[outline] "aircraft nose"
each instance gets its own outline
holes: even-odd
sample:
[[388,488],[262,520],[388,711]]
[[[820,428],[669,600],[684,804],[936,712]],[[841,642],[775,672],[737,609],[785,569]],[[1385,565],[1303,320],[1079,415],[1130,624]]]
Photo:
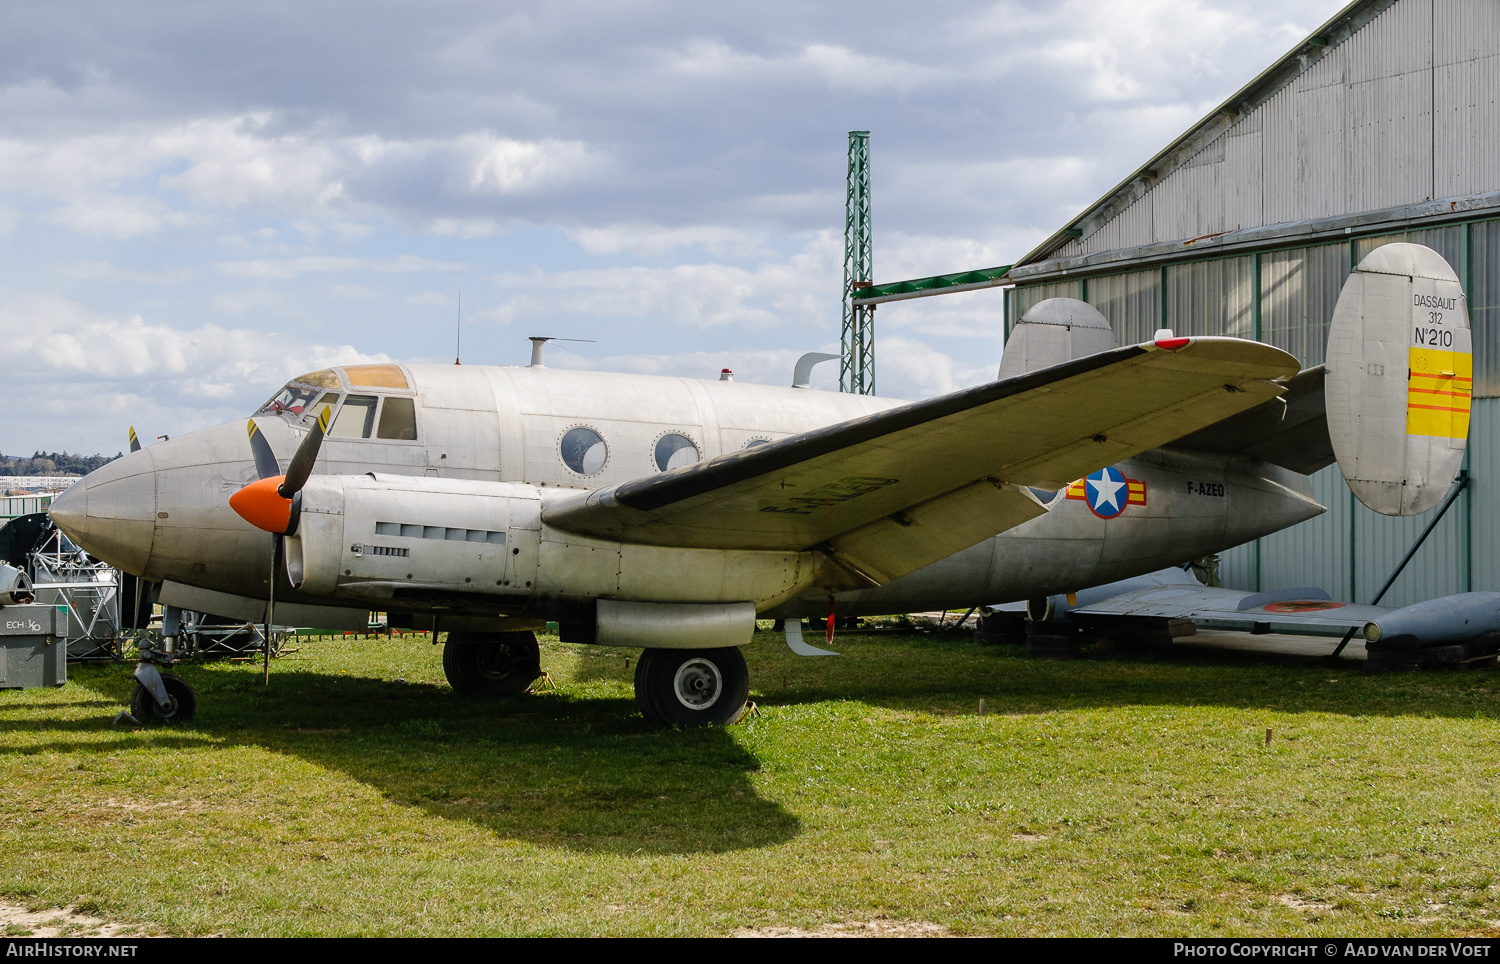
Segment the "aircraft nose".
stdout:
[[53,501],[49,508],[49,515],[61,530],[92,555],[132,574],[139,574],[145,570],[154,538],[156,519],[156,495],[152,461],[148,450],[141,450],[109,463],[80,480]]

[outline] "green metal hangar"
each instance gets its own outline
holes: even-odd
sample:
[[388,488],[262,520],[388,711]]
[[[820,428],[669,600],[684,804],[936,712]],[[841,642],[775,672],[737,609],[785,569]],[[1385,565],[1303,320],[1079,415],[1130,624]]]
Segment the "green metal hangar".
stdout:
[[[1329,322],[1342,284],[1353,266],[1380,244],[1417,241],[1443,254],[1466,289],[1474,332],[1474,397],[1467,465],[1470,483],[1382,602],[1398,606],[1465,590],[1500,590],[1500,306],[1500,3],[1493,0],[1357,0],[1010,269],[1006,308],[1007,331],[1035,303],[1050,297],[1082,298],[1107,316],[1121,344],[1148,341],[1159,327],[1191,335],[1225,334],[1262,340],[1292,352],[1309,368],[1323,362]],[[1358,504],[1334,466],[1313,477],[1315,492],[1329,511],[1316,519],[1222,555],[1222,584],[1252,590],[1321,585],[1337,598],[1369,603],[1433,516],[1403,519],[1383,517]]]

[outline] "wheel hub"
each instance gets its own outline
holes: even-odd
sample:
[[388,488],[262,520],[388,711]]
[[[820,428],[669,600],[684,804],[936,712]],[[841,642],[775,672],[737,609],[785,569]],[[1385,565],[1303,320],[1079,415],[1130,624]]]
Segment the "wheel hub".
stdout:
[[676,697],[683,706],[695,711],[705,710],[713,706],[723,692],[723,679],[717,666],[707,659],[697,658],[683,663],[677,670],[674,676],[673,686]]

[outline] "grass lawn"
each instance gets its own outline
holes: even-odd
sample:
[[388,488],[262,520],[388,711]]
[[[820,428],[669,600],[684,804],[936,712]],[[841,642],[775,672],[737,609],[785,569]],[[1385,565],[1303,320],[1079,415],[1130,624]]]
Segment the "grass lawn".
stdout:
[[1496,790],[1500,780],[1497,672],[1373,676],[1289,660],[1140,656],[1039,663],[1008,647],[980,648],[961,636],[842,636],[840,658],[798,659],[767,633],[746,650],[760,716],[723,730],[657,730],[634,709],[629,651],[543,643],[543,662],[557,689],[511,701],[460,700],[444,683],[439,649],[423,639],[303,641],[262,686],[258,666],[210,662],[181,669],[200,694],[199,717],[186,727],[136,729],[111,724],[134,688],[130,665],[74,666],[64,689],[0,692],[0,900],[36,909],[68,907],[154,933],[249,935],[724,935],[746,928],[921,925],[979,935],[1494,935],[1500,932]]

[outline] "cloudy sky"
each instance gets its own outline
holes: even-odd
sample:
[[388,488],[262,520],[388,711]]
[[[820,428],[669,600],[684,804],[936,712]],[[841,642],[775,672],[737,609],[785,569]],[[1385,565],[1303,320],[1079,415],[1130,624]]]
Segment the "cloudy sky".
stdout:
[[[597,340],[548,354],[551,365],[655,372],[785,383],[800,352],[838,349],[846,131],[871,130],[877,282],[1011,263],[1296,43],[1342,5],[1338,0],[1075,0],[1071,2],[785,3],[592,2],[204,2],[200,0],[61,2],[0,7],[0,334],[6,392],[0,454],[29,455],[38,448],[115,453],[133,423],[146,439],[243,417],[294,373],[364,359],[451,363],[460,313],[464,363],[525,364],[534,333]],[[885,306],[877,314],[877,374],[881,394],[919,398],[992,378],[1001,350],[1000,295],[989,291]]]

